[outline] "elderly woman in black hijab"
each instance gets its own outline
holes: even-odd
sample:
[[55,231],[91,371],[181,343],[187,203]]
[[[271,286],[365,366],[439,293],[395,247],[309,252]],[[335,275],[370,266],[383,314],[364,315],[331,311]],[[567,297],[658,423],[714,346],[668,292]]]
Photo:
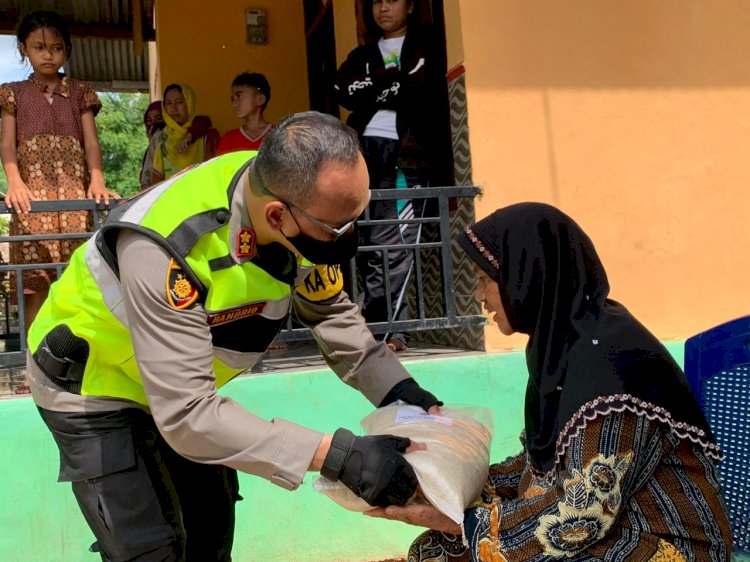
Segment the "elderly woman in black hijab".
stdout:
[[481,498],[467,510],[461,528],[430,505],[378,508],[368,514],[428,527],[410,548],[408,562],[513,561],[729,561],[731,554],[731,533],[714,465],[722,455],[680,368],[660,342],[620,304],[608,298],[609,288],[606,273],[590,239],[573,220],[548,204],[524,203],[503,208],[465,230],[457,239],[474,263],[479,280],[476,297],[486,308],[503,334],[518,332],[529,335],[526,355],[529,374],[525,400],[525,427],[522,453],[490,468],[490,476]]

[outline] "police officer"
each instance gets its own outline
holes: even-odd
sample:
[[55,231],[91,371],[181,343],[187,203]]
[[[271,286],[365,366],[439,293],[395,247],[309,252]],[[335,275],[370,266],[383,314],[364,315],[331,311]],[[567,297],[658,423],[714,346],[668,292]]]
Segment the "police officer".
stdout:
[[356,252],[358,238],[356,221],[369,202],[368,176],[355,133],[332,116],[307,111],[284,119],[266,139],[259,153],[236,153],[216,158],[182,173],[116,207],[93,239],[76,252],[30,329],[28,375],[33,397],[60,450],[60,481],[69,481],[97,542],[91,547],[106,561],[230,561],[234,522],[234,504],[238,497],[237,470],[259,476],[292,491],[310,470],[341,481],[372,505],[403,504],[415,491],[416,477],[402,455],[410,441],[392,436],[357,437],[343,428],[329,436],[283,419],[262,420],[229,398],[217,394],[216,389],[255,364],[283,326],[291,309],[311,329],[327,362],[343,381],[359,390],[377,407],[400,399],[433,411],[442,403],[416,383],[389,350],[371,336],[360,313],[344,293],[337,264],[347,262]]

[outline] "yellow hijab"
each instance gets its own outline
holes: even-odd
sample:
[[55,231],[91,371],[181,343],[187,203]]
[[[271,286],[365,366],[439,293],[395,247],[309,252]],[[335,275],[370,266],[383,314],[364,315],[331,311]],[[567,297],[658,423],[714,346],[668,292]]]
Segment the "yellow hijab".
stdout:
[[188,120],[182,126],[172,119],[164,109],[163,116],[165,124],[162,134],[160,150],[156,150],[154,154],[154,168],[163,174],[164,178],[169,178],[180,170],[203,161],[204,154],[205,138],[193,139],[184,153],[179,154],[176,149],[178,144],[182,141],[191,125],[196,114],[197,97],[192,88],[184,84],[175,83],[182,91],[188,112]]

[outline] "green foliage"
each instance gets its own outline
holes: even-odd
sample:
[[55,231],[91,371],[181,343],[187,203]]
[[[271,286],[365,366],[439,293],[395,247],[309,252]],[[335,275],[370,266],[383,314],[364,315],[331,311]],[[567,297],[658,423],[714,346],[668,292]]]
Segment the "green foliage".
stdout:
[[107,188],[124,196],[133,195],[140,190],[139,180],[143,156],[148,144],[143,123],[143,115],[149,102],[149,96],[142,94],[101,93],[102,109],[96,118],[99,141],[102,149],[103,169]]

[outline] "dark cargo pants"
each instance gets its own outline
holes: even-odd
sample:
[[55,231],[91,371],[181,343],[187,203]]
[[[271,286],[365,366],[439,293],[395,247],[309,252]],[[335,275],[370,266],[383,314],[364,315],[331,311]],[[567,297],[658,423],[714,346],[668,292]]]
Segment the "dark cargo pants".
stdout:
[[96,538],[91,550],[98,551],[105,562],[230,562],[235,518],[235,503],[240,495],[236,471],[226,467],[192,462],[174,452],[160,435],[151,416],[137,408],[109,412],[67,413],[55,412],[39,408],[40,414],[52,433],[60,452],[60,482],[71,482],[73,491],[86,520]]

